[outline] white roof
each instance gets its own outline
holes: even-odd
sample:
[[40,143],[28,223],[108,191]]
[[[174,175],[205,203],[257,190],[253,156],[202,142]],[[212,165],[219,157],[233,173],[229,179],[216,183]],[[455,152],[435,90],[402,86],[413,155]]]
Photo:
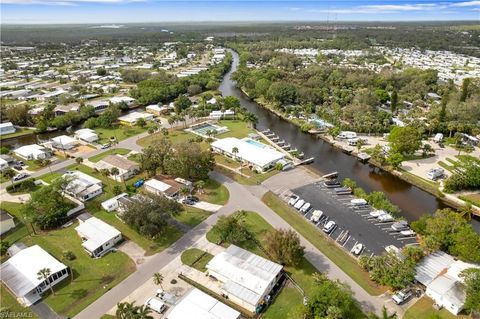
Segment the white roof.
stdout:
[[215,272],[228,279],[224,283],[223,289],[229,293],[249,303],[254,305],[258,303],[271,283],[282,269],[281,265],[254,254],[234,245],[232,245],[223,252],[215,256],[206,266],[209,271]]
[[450,267],[455,261],[453,257],[446,253],[441,251],[437,251],[425,257],[417,264],[416,268],[416,272],[415,279],[419,282],[426,286],[432,282],[441,272]]
[[[89,175],[79,171],[70,171],[63,175],[63,177],[68,177],[74,179],[67,185],[66,190],[74,194],[79,194],[84,191],[90,188],[92,192],[101,187],[102,183],[101,180],[95,178]],[[91,187],[95,185],[97,187]]]
[[49,268],[52,274],[53,274],[67,268],[67,267],[52,256],[38,245],[35,245],[21,250],[5,262],[0,266],[1,278],[5,285],[19,297],[24,296],[43,282],[43,279],[39,279],[37,274],[40,269]]
[[36,144],[32,144],[30,145],[26,145],[18,148],[14,150],[14,153],[24,157],[27,157],[31,155],[40,155],[46,153],[42,150],[45,148],[41,146]]
[[84,129],[80,129],[74,132],[76,133],[74,134],[79,135],[89,133],[95,133],[95,131],[91,129],[87,128],[82,128]]
[[109,101],[115,104],[116,103],[126,102],[130,102],[135,101],[135,99],[130,97],[124,96],[120,97],[113,97],[109,99]]
[[0,123],[0,128],[13,127],[13,124],[10,122],[3,122],[5,123]]
[[75,229],[81,236],[88,239],[81,244],[89,251],[93,251],[117,236],[121,234],[117,229],[110,225],[95,217],[92,217],[81,223]]
[[64,145],[74,144],[78,142],[73,138],[69,136],[65,135],[60,135],[62,136],[59,136],[52,138],[52,142],[53,141],[56,143]]
[[160,192],[164,192],[170,188],[172,186],[156,179],[149,179],[151,180],[147,180],[144,184]]
[[198,319],[238,319],[241,313],[237,311],[199,290],[195,288],[187,294],[172,310],[168,316],[168,319],[189,319],[193,318]]
[[446,299],[448,302],[453,304],[460,308],[464,305],[466,297],[465,288],[462,283],[447,275],[442,275],[433,280],[426,288],[442,296],[442,299]]
[[245,140],[241,140],[237,138],[231,137],[215,140],[211,145],[215,148],[220,149],[224,152],[233,155],[232,151],[235,146],[239,151],[234,155],[258,166],[263,167],[273,162],[275,162],[283,158],[284,158],[284,154],[279,152],[274,149],[267,146],[263,147],[264,148],[249,143]]
[[153,115],[145,112],[133,112],[128,114],[127,114],[118,118],[118,120],[128,122],[135,122],[139,119],[142,118],[146,120],[149,119],[153,118]]

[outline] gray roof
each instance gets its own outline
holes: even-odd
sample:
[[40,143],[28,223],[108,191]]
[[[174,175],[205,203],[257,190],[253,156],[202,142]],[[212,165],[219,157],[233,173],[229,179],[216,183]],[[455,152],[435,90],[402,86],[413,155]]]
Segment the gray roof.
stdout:
[[453,257],[441,251],[437,251],[423,258],[417,265],[416,270],[416,274],[415,279],[419,282],[426,286],[431,283],[434,279],[444,271],[449,268],[451,264],[455,261]]

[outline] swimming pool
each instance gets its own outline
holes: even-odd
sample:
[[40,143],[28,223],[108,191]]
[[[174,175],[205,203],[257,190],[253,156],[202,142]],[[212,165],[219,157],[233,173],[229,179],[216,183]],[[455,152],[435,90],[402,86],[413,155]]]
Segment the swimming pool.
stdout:
[[268,146],[260,142],[250,139],[245,139],[245,142],[249,144],[253,145],[259,148],[263,148],[262,149],[267,147]]

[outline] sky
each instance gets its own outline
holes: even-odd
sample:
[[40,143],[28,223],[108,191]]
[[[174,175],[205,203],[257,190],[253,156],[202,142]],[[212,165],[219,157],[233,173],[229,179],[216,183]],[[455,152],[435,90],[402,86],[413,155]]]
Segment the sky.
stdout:
[[191,1],[175,0],[171,1],[155,0],[1,0],[0,9],[1,24],[22,24],[101,23],[172,22],[223,21],[335,21],[415,21],[438,20],[475,20],[480,22],[480,0],[446,0],[442,1],[428,0],[415,0],[407,1],[393,0],[373,1],[359,0],[355,1],[347,0],[334,0],[324,1],[320,0],[300,1],[255,1],[251,0],[243,1]]

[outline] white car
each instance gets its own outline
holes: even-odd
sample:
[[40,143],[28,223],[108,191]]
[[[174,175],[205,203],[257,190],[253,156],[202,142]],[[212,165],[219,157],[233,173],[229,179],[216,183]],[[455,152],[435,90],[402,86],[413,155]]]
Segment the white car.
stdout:
[[27,173],[21,173],[13,177],[13,181],[18,181],[25,178],[29,176],[29,174]]
[[310,221],[314,222],[315,223],[319,222],[320,218],[323,216],[323,212],[320,210],[314,210],[311,217],[310,216]]
[[300,198],[298,195],[292,195],[289,201],[288,202],[289,205],[294,206],[296,203]]
[[351,253],[353,253],[353,254],[358,256],[359,255],[360,255],[364,248],[363,244],[359,243],[358,243],[351,249]]
[[144,305],[148,308],[149,308],[158,313],[161,314],[166,310],[166,305],[160,300],[156,298],[152,297],[152,298],[147,299]]
[[303,213],[305,213],[310,210],[311,206],[311,204],[307,202],[308,203],[306,203],[301,207],[299,211]]
[[408,237],[406,236],[414,236],[416,235],[415,231],[414,231],[410,229],[408,230],[400,231],[400,235]]
[[306,202],[302,199],[299,200],[299,202],[298,200],[294,206],[295,209],[299,210],[305,203]]
[[323,228],[323,231],[328,234],[331,233],[336,226],[336,223],[333,221],[328,221]]
[[377,218],[382,215],[387,214],[387,212],[383,210],[375,210],[369,213],[370,217]]

